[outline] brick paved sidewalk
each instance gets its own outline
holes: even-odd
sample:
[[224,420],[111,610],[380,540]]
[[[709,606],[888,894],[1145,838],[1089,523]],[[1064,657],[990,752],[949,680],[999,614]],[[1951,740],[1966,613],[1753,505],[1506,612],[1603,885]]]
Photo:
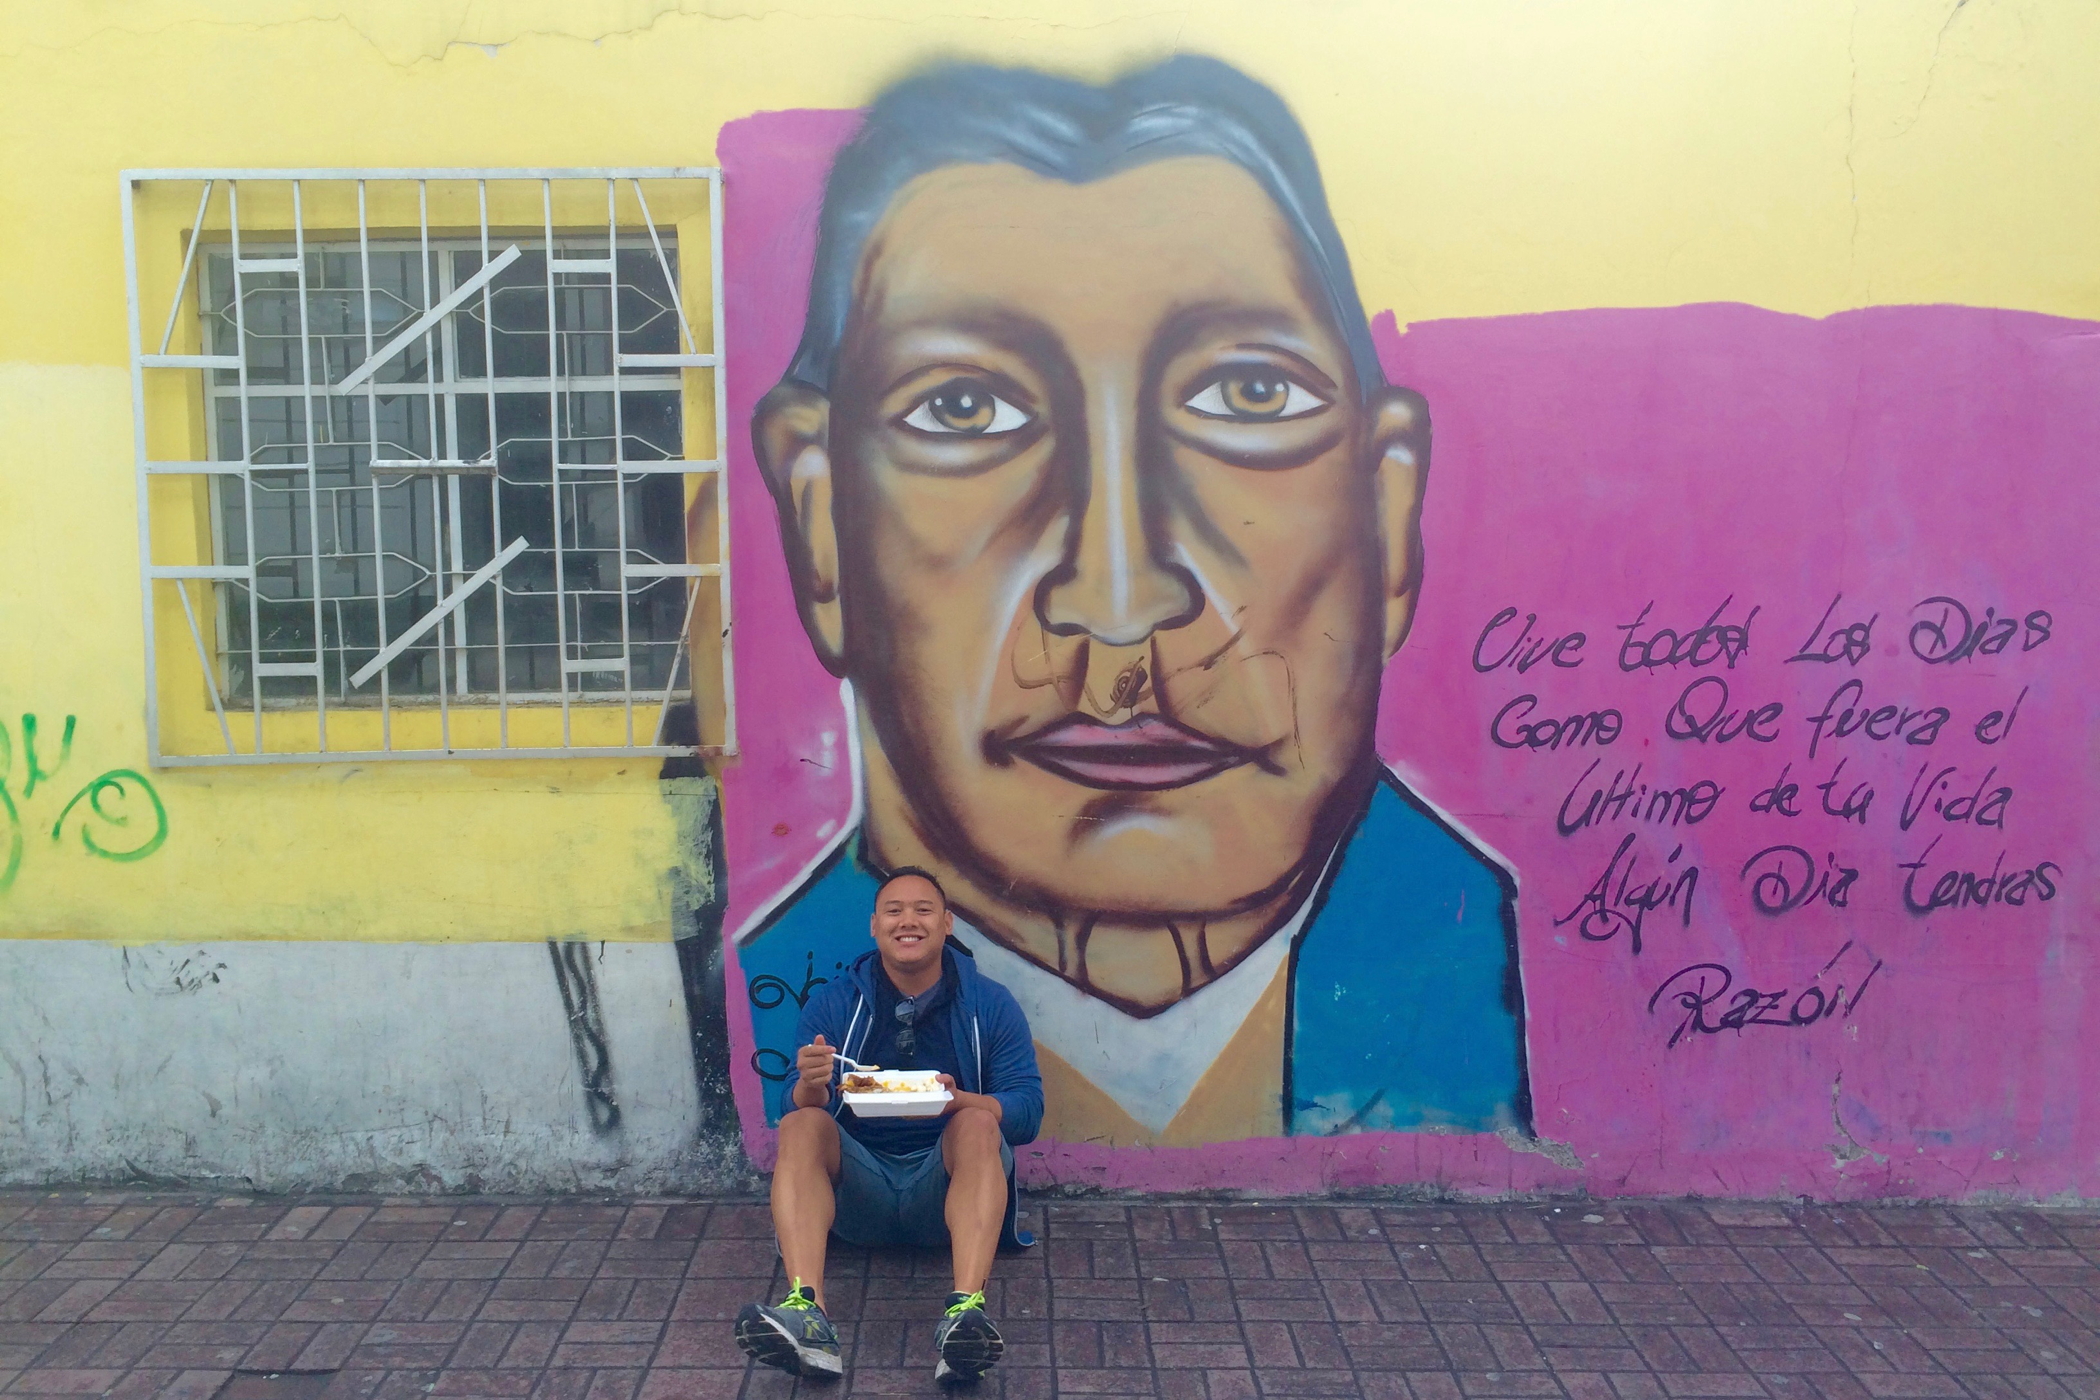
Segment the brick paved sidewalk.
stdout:
[[[2100,1400],[2100,1211],[1816,1208],[1686,1203],[1424,1206],[1074,1203],[1033,1201],[1042,1246],[999,1262],[988,1296],[1010,1343],[1005,1363],[973,1393],[985,1396],[1155,1395],[1177,1400],[1320,1394],[1420,1400],[1564,1395],[1579,1400],[1763,1395],[1793,1400],[1926,1396]],[[765,1208],[747,1202],[197,1197],[167,1193],[0,1193],[0,1395],[183,1400],[681,1400],[933,1393],[931,1327],[949,1282],[941,1255],[840,1253],[829,1290],[850,1363],[845,1384],[821,1385],[743,1366],[727,1321],[745,1300],[782,1293]]]

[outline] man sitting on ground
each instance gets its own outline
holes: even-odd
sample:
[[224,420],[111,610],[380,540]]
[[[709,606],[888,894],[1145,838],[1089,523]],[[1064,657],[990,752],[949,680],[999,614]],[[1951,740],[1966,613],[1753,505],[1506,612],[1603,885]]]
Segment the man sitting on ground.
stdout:
[[[836,1376],[843,1370],[837,1335],[824,1312],[823,1274],[828,1234],[865,1247],[951,1245],[955,1284],[936,1332],[936,1381],[972,1381],[996,1364],[1004,1348],[982,1293],[1006,1219],[1013,1147],[1033,1140],[1043,1113],[1043,1091],[1028,1023],[1006,988],[976,972],[973,958],[947,945],[953,921],[938,879],[915,866],[894,871],[878,890],[870,929],[877,947],[811,996],[799,1018],[797,1068],[779,1130],[771,1209],[790,1291],[778,1306],[746,1305],[734,1330],[739,1348],[762,1362],[805,1375]],[[953,1098],[936,1118],[859,1117],[841,1102],[839,1053],[863,1065],[936,1071]]]

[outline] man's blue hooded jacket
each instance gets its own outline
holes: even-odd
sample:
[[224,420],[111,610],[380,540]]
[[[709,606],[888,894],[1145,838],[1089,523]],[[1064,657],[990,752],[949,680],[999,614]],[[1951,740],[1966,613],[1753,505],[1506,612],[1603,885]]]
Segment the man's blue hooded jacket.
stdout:
[[[979,974],[971,957],[952,941],[943,951],[946,974],[955,978],[956,1004],[947,1021],[954,1039],[955,1062],[960,1066],[959,1087],[965,1092],[990,1095],[1002,1105],[1001,1131],[1012,1147],[1034,1141],[1043,1119],[1044,1095],[1032,1038],[1023,1012],[1005,987]],[[809,1044],[820,1034],[847,1057],[862,1061],[873,1026],[873,1010],[877,1003],[875,978],[883,975],[878,952],[871,950],[854,961],[843,974],[819,986],[801,1010],[796,1037],[796,1048]],[[782,1087],[782,1115],[795,1109],[792,1094],[800,1077],[790,1073]],[[834,1061],[830,1110],[836,1118],[843,1107],[837,1084],[840,1069]]]

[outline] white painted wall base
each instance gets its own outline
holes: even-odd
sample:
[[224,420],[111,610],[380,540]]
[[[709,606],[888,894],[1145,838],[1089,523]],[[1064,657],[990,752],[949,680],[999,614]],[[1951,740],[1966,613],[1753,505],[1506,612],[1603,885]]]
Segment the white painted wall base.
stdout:
[[676,953],[670,943],[587,945],[602,1008],[620,1125],[595,1131],[548,946],[541,944],[207,943],[124,948],[89,941],[0,940],[0,1184],[167,1177],[259,1190],[313,1189],[538,1191],[706,1189],[736,1175],[735,1163],[699,1145],[700,1113]]

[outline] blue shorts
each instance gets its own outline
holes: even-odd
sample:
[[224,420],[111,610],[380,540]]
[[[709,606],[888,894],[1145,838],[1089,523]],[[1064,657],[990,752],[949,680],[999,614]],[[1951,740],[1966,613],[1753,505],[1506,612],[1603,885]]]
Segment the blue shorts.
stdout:
[[[836,1184],[833,1235],[850,1244],[872,1248],[906,1246],[935,1247],[949,1244],[945,1215],[945,1200],[949,1179],[939,1142],[919,1152],[901,1155],[878,1152],[860,1143],[843,1124],[839,1124],[840,1174]],[[1001,1161],[1010,1179],[1013,1168],[1012,1148],[1001,1138]]]

